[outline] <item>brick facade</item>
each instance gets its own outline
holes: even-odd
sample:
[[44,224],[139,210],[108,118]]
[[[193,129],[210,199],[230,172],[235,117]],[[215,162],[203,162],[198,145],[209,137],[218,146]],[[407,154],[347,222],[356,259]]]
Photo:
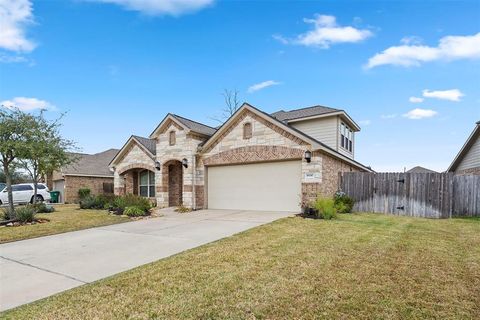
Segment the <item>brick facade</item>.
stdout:
[[72,176],[64,176],[65,182],[64,197],[63,201],[66,203],[75,203],[79,201],[78,190],[82,188],[89,188],[92,195],[96,195],[103,194],[103,183],[113,183],[114,181],[113,176],[112,178],[100,177],[94,177]]
[[322,181],[319,183],[314,183],[302,182],[302,202],[307,203],[313,201],[317,196],[326,197],[332,197],[339,188],[339,173],[344,172],[359,172],[360,170],[353,166],[345,162],[335,158],[323,152],[314,152],[314,156],[322,158]]

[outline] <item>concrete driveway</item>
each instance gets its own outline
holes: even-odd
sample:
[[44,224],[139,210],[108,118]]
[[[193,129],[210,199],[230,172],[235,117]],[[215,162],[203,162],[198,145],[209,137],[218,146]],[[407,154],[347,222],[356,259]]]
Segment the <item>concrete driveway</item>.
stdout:
[[227,210],[204,210],[191,213],[181,214],[166,210],[163,217],[137,221],[15,242],[0,245],[0,311],[5,310],[49,296],[62,291],[101,279],[172,255],[246,230],[291,215],[291,213]]

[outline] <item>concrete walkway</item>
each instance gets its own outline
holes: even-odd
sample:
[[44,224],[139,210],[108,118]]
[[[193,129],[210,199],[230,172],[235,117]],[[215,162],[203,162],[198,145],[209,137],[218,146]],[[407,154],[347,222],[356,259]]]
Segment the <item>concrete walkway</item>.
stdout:
[[172,255],[246,230],[293,214],[283,213],[224,210],[205,210],[189,213],[181,214],[166,210],[163,217],[137,221],[20,241],[0,245],[0,311],[8,309],[46,297],[62,291],[101,279]]

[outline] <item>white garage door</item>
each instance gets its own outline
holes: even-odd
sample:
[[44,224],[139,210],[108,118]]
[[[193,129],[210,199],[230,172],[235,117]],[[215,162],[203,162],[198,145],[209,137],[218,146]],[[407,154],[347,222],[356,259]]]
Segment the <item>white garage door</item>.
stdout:
[[274,211],[283,211],[300,212],[301,184],[301,161],[283,161],[281,162],[274,162],[254,164],[222,166],[208,168],[208,207],[211,209],[232,209],[251,210]]

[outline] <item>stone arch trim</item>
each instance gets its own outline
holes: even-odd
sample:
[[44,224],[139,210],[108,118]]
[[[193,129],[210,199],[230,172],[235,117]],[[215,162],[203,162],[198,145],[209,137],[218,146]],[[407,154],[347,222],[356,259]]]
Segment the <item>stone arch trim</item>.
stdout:
[[149,170],[155,172],[156,169],[155,169],[154,165],[149,165],[141,163],[137,163],[139,164],[134,164],[128,165],[119,170],[118,173],[120,175],[124,173],[129,170],[134,169],[144,169]]
[[302,159],[304,154],[304,149],[292,148],[281,146],[247,146],[245,147],[241,147],[218,153],[203,160],[204,165],[208,166],[211,165],[237,164],[241,163],[273,161],[292,159]]

